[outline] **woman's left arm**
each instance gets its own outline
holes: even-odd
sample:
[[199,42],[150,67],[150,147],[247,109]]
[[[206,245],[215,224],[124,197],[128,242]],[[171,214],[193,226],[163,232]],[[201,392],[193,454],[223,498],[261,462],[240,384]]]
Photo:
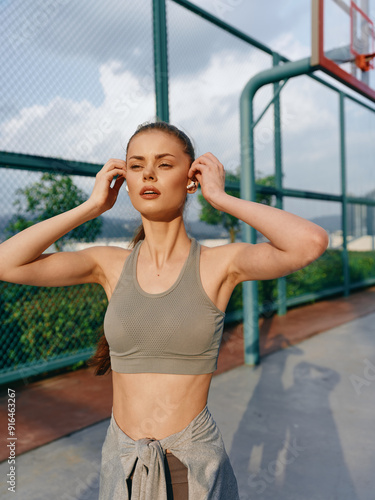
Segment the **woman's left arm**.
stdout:
[[251,280],[265,280],[284,276],[304,267],[322,255],[328,246],[329,240],[327,232],[320,226],[306,219],[283,210],[263,204],[234,197],[225,193],[225,174],[224,167],[212,153],[206,153],[194,161],[189,172],[189,177],[194,177],[199,180],[203,196],[215,209],[225,212],[241,220],[254,228],[264,235],[270,241],[256,244],[240,243],[234,243],[226,246],[228,267],[228,275],[235,277],[236,282]]

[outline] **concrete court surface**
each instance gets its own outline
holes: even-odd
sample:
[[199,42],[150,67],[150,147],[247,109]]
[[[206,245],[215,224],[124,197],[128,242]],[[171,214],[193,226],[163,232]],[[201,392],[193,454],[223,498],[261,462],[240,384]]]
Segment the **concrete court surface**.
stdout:
[[[238,481],[241,500],[375,500],[375,312],[309,338],[301,343],[265,356],[258,367],[241,366],[213,378],[208,405],[220,429]],[[16,493],[7,492],[6,482],[9,466],[6,461],[0,464],[0,498],[23,500],[98,500],[98,490],[101,448],[109,422],[107,418],[101,422],[16,457]]]

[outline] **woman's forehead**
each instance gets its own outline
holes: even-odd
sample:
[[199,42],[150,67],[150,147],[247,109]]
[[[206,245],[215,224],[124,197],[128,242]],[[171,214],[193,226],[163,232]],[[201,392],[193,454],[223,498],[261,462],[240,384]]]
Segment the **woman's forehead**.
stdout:
[[142,132],[133,137],[128,146],[128,157],[132,154],[141,154],[141,152],[149,154],[157,154],[170,152],[174,154],[179,153],[183,153],[183,147],[179,139],[170,134],[158,131],[149,131],[145,132]]

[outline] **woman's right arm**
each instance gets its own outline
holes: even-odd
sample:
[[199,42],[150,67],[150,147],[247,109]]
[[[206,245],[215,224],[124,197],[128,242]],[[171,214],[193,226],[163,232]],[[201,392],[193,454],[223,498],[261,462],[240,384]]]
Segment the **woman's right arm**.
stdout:
[[[104,284],[105,278],[101,264],[107,247],[93,247],[78,251],[43,254],[46,249],[62,236],[83,223],[98,216],[113,206],[117,198],[118,192],[125,179],[124,160],[110,159],[97,174],[93,191],[89,199],[80,205],[68,211],[38,223],[22,231],[0,244],[0,280],[15,283],[39,286],[66,286],[91,282]],[[115,175],[119,176],[111,188],[110,186]]]

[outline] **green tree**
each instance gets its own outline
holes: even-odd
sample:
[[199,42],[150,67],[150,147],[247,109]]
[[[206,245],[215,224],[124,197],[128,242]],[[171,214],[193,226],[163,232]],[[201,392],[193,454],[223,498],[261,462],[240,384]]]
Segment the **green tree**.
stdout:
[[[270,187],[276,187],[276,182],[275,175],[268,175],[270,176],[261,177],[257,177],[256,179],[256,183],[263,186]],[[272,206],[274,206],[274,195],[266,193],[256,193],[256,202],[261,203]],[[258,172],[256,173],[259,175],[262,173]]]
[[[225,212],[220,211],[216,209],[209,204],[201,193],[198,195],[198,199],[201,205],[200,220],[211,225],[216,225],[220,224],[228,231],[231,244],[235,241],[237,234],[241,231],[240,220],[233,216]],[[255,181],[259,184],[266,186],[275,186],[275,176],[273,175],[259,178]],[[271,205],[272,201],[272,194],[256,193],[256,201],[259,203],[263,203]],[[239,167],[236,173],[226,173],[226,182],[235,183],[239,183],[240,181]],[[228,188],[225,192],[232,196],[240,197],[240,193],[238,189]]]
[[[74,183],[70,176],[52,173],[44,173],[39,181],[25,188],[20,188],[15,192],[18,196],[13,204],[17,208],[17,212],[5,228],[8,238],[38,222],[45,220],[74,208],[85,201],[87,198],[86,194],[79,188]],[[62,249],[64,243],[70,239],[84,241],[94,241],[100,233],[102,225],[102,221],[101,217],[97,217],[82,224],[63,236],[55,242],[55,246],[58,252]]]

